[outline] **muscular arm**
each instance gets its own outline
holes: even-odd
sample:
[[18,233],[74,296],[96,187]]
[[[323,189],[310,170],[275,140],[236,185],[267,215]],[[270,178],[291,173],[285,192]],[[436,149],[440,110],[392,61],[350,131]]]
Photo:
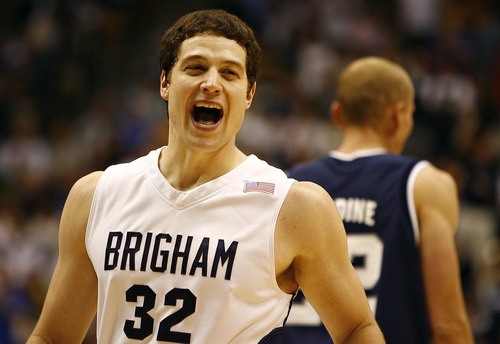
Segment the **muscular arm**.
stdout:
[[290,293],[299,285],[327,328],[335,343],[384,343],[383,337],[370,310],[364,291],[348,257],[346,234],[340,217],[330,196],[320,187],[312,183],[301,182],[295,183],[286,199],[278,219],[275,244],[278,283],[283,290]]
[[420,257],[431,326],[432,338],[432,343],[474,343],[467,316],[462,293],[459,270],[459,263],[454,238],[458,220],[459,208],[456,186],[451,176],[430,165],[421,171],[416,180],[414,195],[420,231]]
[[97,279],[85,247],[85,232],[91,203],[96,185],[101,173],[96,172],[81,179],[75,184],[70,192],[61,216],[59,236],[59,258],[50,285],[39,321],[28,341],[29,344],[42,343],[81,343],[95,315],[97,302]]

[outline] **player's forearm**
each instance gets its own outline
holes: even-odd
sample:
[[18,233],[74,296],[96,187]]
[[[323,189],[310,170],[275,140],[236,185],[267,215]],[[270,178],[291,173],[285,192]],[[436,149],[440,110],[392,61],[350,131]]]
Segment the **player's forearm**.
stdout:
[[[65,332],[61,333],[56,329],[48,330],[50,329],[41,329],[35,328],[31,335],[27,340],[26,344],[46,344],[69,343],[82,343],[86,335],[81,335],[77,334],[76,337],[73,333]],[[57,328],[60,329],[65,330],[64,326]]]
[[453,323],[445,324],[440,324],[433,326],[431,331],[432,333],[431,344],[473,344],[474,342],[472,331],[469,324],[466,319],[458,320]]
[[370,324],[360,328],[355,331],[347,338],[340,343],[347,344],[381,344],[386,343],[383,335],[378,325],[374,324]]
[[32,334],[28,339],[26,343],[27,344],[49,344],[50,342],[40,336],[36,335],[37,334]]

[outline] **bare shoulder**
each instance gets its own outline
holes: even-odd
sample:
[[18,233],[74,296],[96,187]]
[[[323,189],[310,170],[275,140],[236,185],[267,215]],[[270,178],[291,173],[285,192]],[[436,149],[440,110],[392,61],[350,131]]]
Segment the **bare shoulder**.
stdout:
[[330,207],[334,205],[330,195],[320,186],[311,182],[297,182],[292,185],[283,206],[283,211],[290,212],[288,220],[296,220],[298,221],[304,218],[304,216],[314,215],[314,213],[321,213],[325,207]]
[[431,204],[435,205],[441,202],[447,202],[455,200],[457,197],[457,188],[456,183],[451,174],[430,164],[421,170],[416,179],[415,186],[415,200],[417,204]]
[[89,174],[79,179],[73,186],[70,192],[70,196],[79,198],[83,199],[84,198],[92,198],[98,183],[103,172],[101,171],[97,171]]
[[75,183],[70,191],[61,216],[59,237],[60,249],[60,260],[58,264],[62,266],[77,266],[76,270],[82,274],[88,272],[93,276],[93,271],[89,263],[85,246],[85,236],[92,202],[97,184],[103,172],[100,171],[91,173],[81,178]]
[[73,186],[70,191],[64,207],[61,219],[61,235],[72,233],[79,235],[83,235],[85,230],[94,194],[99,180],[102,174],[102,171],[98,171],[89,174],[79,179]]
[[101,171],[97,171],[89,174],[81,178],[74,184],[69,193],[66,203],[65,208],[69,208],[75,204],[79,210],[84,211],[89,209],[96,189],[98,183],[103,172]]
[[[338,213],[334,203],[330,195],[320,186],[311,182],[296,182],[292,186],[280,212],[279,223],[282,229],[286,231],[288,236],[294,237],[297,236],[299,241],[303,235],[312,236],[311,239],[321,235],[321,230],[324,226],[318,226],[317,224],[336,217]],[[316,229],[311,233],[311,228]]]
[[345,244],[345,234],[340,216],[330,195],[319,185],[309,182],[296,182],[290,190],[279,214],[275,236],[275,253],[278,278],[282,272],[289,277],[278,282],[284,291],[293,291],[309,272],[309,268],[323,259],[329,259],[329,252],[342,252],[343,248],[337,247]]
[[456,184],[454,179],[451,174],[431,164],[422,169],[417,178],[417,182],[420,186],[425,188],[452,189],[456,189]]
[[457,186],[455,181],[451,174],[432,165],[429,165],[420,171],[416,179],[414,189],[414,200],[421,233],[425,233],[432,229],[433,232],[442,231],[452,233],[456,231],[459,213],[459,203]]

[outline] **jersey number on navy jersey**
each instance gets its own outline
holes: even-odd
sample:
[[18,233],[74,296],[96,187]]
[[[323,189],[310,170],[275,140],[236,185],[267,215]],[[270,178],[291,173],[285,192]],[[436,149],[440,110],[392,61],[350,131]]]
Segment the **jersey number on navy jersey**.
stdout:
[[357,234],[347,234],[349,256],[354,267],[359,277],[363,287],[367,293],[367,298],[373,313],[375,314],[377,301],[377,295],[371,293],[372,289],[376,286],[380,278],[383,256],[384,244],[377,234],[373,233],[361,233]]
[[[176,306],[178,300],[182,301],[182,307],[175,312],[169,315],[160,322],[157,337],[158,341],[181,343],[190,343],[191,335],[190,333],[172,331],[172,327],[178,324],[183,320],[195,312],[196,306],[196,297],[190,290],[186,289],[174,288],[165,295],[163,306]],[[155,307],[156,299],[156,294],[148,285],[134,285],[126,291],[126,298],[127,302],[131,302],[138,303],[141,297],[143,299],[142,304],[136,306],[134,315],[139,323],[139,327],[135,327],[136,320],[126,320],[124,326],[124,331],[128,338],[142,340],[149,336],[153,333],[154,319],[147,313]]]
[[[375,315],[377,300],[377,295],[372,292],[379,280],[381,272],[384,245],[382,241],[376,233],[360,233],[356,234],[347,234],[349,256],[352,263],[367,294],[367,298],[372,311]],[[301,293],[294,299],[294,303],[287,321],[287,325],[292,326],[317,326],[321,324],[320,318],[310,304]]]

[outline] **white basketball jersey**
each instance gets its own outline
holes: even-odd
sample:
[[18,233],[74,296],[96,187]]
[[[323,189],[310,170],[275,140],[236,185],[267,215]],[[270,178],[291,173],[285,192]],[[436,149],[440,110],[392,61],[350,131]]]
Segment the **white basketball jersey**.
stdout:
[[293,182],[284,173],[252,155],[232,171],[216,179],[188,191],[178,191],[169,184],[158,168],[160,148],[130,163],[111,166],[103,174],[97,186],[90,213],[86,237],[86,247],[98,278],[97,338],[99,343],[263,343],[274,334],[273,330],[283,327],[292,297],[281,290],[276,283],[274,252],[274,233],[277,217],[283,202]]

